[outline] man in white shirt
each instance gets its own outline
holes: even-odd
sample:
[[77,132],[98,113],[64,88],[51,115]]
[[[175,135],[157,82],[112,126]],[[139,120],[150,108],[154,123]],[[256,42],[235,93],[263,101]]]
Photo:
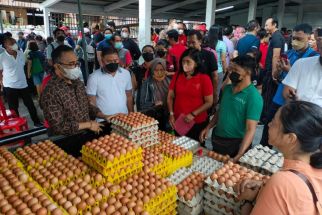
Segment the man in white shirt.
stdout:
[[9,109],[13,110],[19,115],[18,109],[19,105],[19,97],[21,97],[25,106],[26,106],[33,121],[35,126],[40,126],[41,124],[37,114],[37,112],[30,94],[29,93],[26,77],[24,71],[25,59],[22,51],[18,50],[18,47],[14,38],[4,38],[4,46],[5,50],[0,56],[0,80],[1,86],[4,90],[8,101]]
[[65,41],[66,36],[64,31],[58,28],[56,29],[55,29],[53,33],[55,38],[55,41],[47,46],[46,54],[49,65],[52,65],[52,58],[51,53],[52,55],[53,50],[60,46],[65,45],[72,47],[67,43],[69,42]]
[[133,106],[132,85],[130,72],[120,67],[119,66],[119,59],[117,50],[110,48],[103,49],[102,54],[102,61],[105,66],[97,70],[92,74],[90,76],[87,85],[87,93],[92,104],[96,105],[105,115],[113,115],[121,113],[126,114],[133,111],[134,107]]
[[320,54],[320,56],[301,59],[296,62],[292,67],[286,78],[282,81],[285,86],[283,93],[284,98],[287,100],[301,100],[311,102],[316,104],[322,107],[322,56],[321,58],[322,52],[322,37],[318,37],[316,32],[315,35],[317,41],[318,51]]

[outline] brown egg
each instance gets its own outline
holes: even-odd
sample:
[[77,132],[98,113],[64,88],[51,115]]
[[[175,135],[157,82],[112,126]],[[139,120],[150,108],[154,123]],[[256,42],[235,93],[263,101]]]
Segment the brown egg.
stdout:
[[77,209],[80,210],[84,210],[86,207],[86,203],[83,201],[82,201],[78,204],[77,205]]
[[47,209],[45,208],[41,208],[37,210],[36,215],[47,215]]
[[39,203],[38,202],[38,199],[34,198],[30,198],[32,199],[28,200],[27,204],[29,207],[30,208],[35,204]]
[[77,205],[78,204],[82,201],[80,197],[76,196],[72,201],[73,205]]
[[70,215],[77,215],[78,212],[76,207],[74,206],[72,206],[68,208],[67,211]]
[[88,197],[86,200],[87,205],[90,205],[91,206],[95,204],[95,199],[92,197]]
[[3,214],[7,213],[11,208],[12,210],[12,206],[9,204],[2,206],[1,211]]
[[93,208],[92,206],[91,213],[95,215],[99,213],[100,212],[100,208],[98,206],[94,206]]
[[17,213],[18,212],[14,209],[12,208],[6,212],[5,215],[16,215]]
[[138,214],[142,212],[143,211],[143,207],[140,205],[136,205],[133,209],[136,215],[137,214]]
[[226,187],[233,187],[234,185],[233,181],[228,179],[226,182]]
[[115,206],[114,205],[110,205],[109,203],[109,205],[106,209],[107,214],[111,214],[115,212],[116,210]]
[[63,215],[63,211],[62,213],[61,209],[58,208],[54,209],[52,212],[51,210],[51,215]]

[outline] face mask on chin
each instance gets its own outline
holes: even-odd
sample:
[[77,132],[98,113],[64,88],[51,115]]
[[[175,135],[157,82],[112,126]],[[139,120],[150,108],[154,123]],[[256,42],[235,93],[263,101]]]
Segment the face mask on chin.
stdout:
[[238,84],[242,81],[240,78],[240,74],[236,72],[232,72],[229,76],[230,81],[231,79],[232,85],[236,86]]
[[72,69],[69,69],[63,68],[64,72],[63,74],[65,78],[69,79],[70,80],[75,80],[80,78],[82,74],[81,70],[78,66]]
[[17,53],[18,49],[19,49],[17,44],[14,44],[10,47],[12,51],[16,51]]

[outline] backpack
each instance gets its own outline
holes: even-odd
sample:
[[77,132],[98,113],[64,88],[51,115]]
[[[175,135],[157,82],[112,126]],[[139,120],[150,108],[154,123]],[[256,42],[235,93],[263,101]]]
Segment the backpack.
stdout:
[[87,58],[88,62],[94,62],[95,60],[95,50],[93,46],[91,45],[93,41],[91,40],[89,44],[87,42],[85,38],[86,48]]

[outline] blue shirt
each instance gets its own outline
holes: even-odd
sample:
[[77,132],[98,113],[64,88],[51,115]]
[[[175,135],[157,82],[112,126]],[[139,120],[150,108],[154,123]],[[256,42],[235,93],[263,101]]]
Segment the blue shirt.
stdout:
[[252,34],[246,34],[245,36],[238,41],[237,46],[238,55],[244,55],[248,53],[252,47],[259,49],[260,45],[260,41],[257,37]]
[[105,48],[107,48],[111,47],[111,44],[108,42],[110,41],[105,39],[99,43],[97,47],[97,51],[101,51]]
[[[311,48],[310,47],[303,53],[299,52],[293,49],[289,50],[287,53],[288,58],[290,62],[290,65],[293,66],[293,65],[298,59],[316,56],[319,56],[319,53],[315,51]],[[279,83],[278,88],[274,97],[273,100],[274,103],[281,106],[285,104],[285,101],[283,95],[284,85],[281,83]],[[283,79],[287,76],[287,72],[282,72],[281,77]]]

